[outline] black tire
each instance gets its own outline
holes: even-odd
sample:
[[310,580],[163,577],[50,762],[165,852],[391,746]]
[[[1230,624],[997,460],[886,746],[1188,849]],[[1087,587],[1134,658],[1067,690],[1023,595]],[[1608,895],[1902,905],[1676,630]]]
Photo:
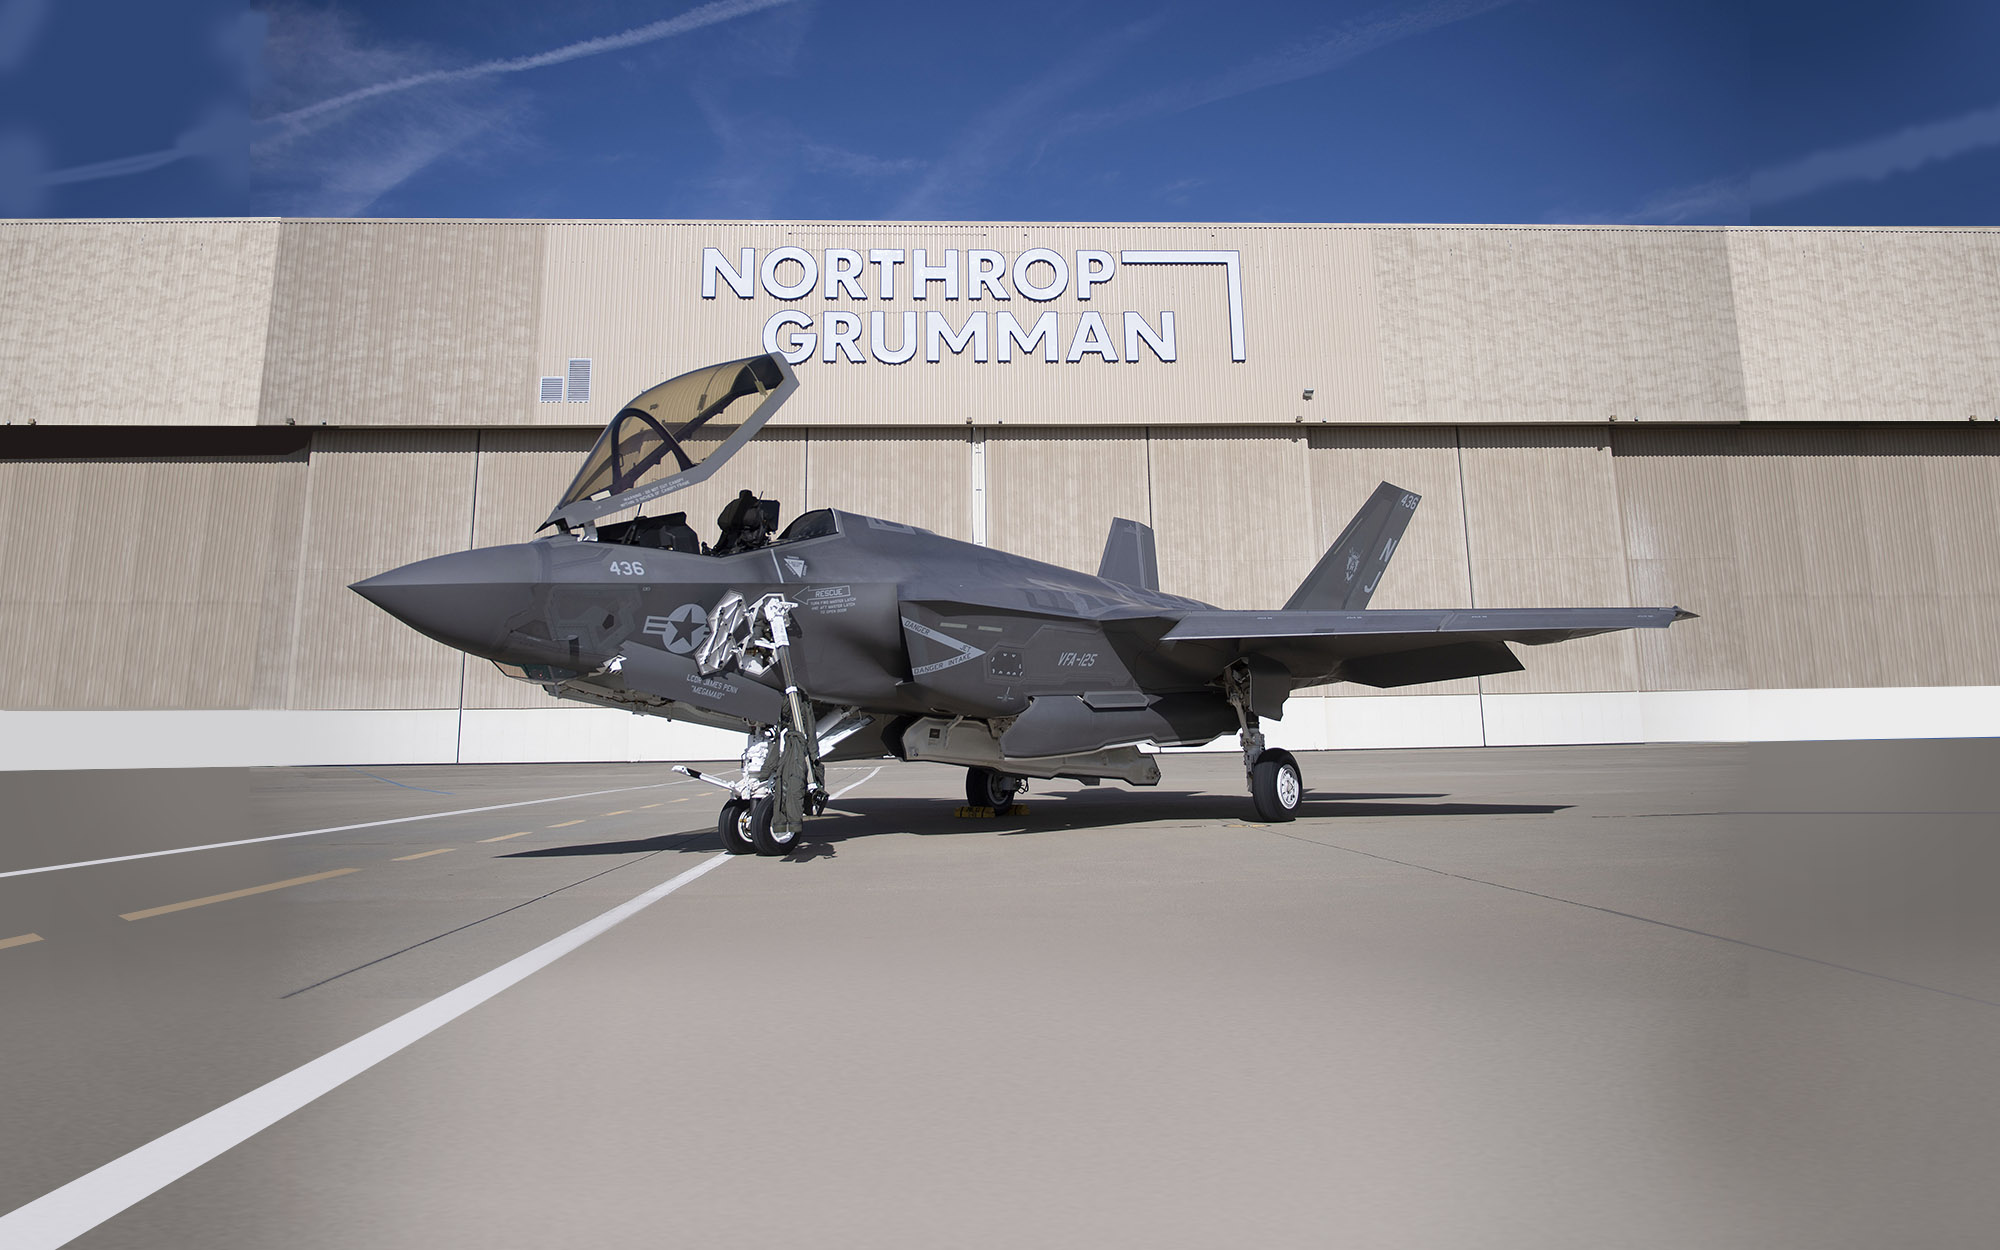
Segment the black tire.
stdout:
[[1024,783],[1021,778],[983,767],[972,767],[967,771],[966,792],[968,805],[992,809],[996,815],[1003,814],[1013,803]]
[[1250,780],[1253,803],[1258,817],[1266,822],[1280,823],[1294,820],[1303,797],[1302,776],[1296,762],[1289,752],[1279,749],[1264,751],[1253,767]]
[[801,839],[799,833],[779,833],[772,829],[776,797],[768,796],[754,801],[747,824],[757,854],[774,857],[787,855],[797,847]]
[[750,804],[744,800],[730,799],[723,804],[718,817],[718,831],[724,851],[729,854],[736,855],[752,853],[756,848],[745,825],[745,818],[750,810]]

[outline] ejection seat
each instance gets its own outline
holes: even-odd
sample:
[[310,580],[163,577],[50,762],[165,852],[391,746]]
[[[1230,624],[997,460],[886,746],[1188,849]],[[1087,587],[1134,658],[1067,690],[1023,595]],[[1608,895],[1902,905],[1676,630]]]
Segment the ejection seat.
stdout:
[[747,488],[727,505],[718,516],[719,538],[711,554],[722,556],[750,550],[766,545],[778,519],[779,505],[777,501],[759,499]]
[[701,547],[698,535],[688,524],[685,511],[654,517],[636,517],[628,521],[599,526],[599,540],[628,545],[699,554]]

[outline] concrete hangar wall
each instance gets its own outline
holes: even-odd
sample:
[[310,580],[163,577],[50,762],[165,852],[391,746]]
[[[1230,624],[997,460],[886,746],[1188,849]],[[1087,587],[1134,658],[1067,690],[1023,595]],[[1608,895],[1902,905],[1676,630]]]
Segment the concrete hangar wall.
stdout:
[[1155,526],[1165,588],[1233,608],[1280,604],[1378,478],[1425,496],[1377,606],[1682,604],[1703,617],[1661,634],[1608,636],[1524,654],[1527,672],[1377,695],[1354,687],[1294,701],[1276,739],[1311,746],[2000,734],[2000,232],[1980,231],[709,222],[384,222],[259,220],[0,223],[0,357],[10,386],[0,441],[1,621],[17,662],[0,668],[0,754],[8,767],[669,757],[729,752],[727,739],[617,712],[563,706],[411,633],[343,589],[349,581],[428,554],[527,536],[619,402],[666,376],[768,345],[794,358],[804,387],[764,436],[684,505],[700,524],[742,485],[801,509],[834,504],[1089,569],[1113,514]]

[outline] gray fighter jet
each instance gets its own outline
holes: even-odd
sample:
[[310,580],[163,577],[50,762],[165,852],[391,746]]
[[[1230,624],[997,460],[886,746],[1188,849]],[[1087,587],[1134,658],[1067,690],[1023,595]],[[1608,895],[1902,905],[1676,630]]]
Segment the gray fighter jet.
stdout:
[[1277,718],[1294,689],[1342,680],[1386,688],[1522,669],[1508,644],[1538,645],[1617,630],[1664,627],[1693,615],[1678,608],[1366,610],[1420,498],[1383,482],[1280,610],[1233,612],[1159,590],[1152,530],[1132,520],[1114,520],[1095,576],[950,539],[905,524],[826,508],[805,513],[778,531],[777,504],[743,492],[723,513],[717,542],[705,546],[681,513],[605,521],[707,478],[750,439],[798,386],[783,357],[769,353],[705,368],[665,381],[632,400],[608,425],[534,541],[431,557],[354,584],[352,589],[425,635],[484,659],[553,696],[748,733],[740,777],[731,782],[682,769],[727,790],[718,828],[729,852],[785,855],[826,802],[825,761],[889,757],[966,767],[968,804],[1003,814],[1029,777],[1157,784],[1158,760],[1139,746],[1199,745],[1236,731],[1256,815],[1268,821],[1293,820],[1304,792],[1296,759],[1265,744],[1258,717]]

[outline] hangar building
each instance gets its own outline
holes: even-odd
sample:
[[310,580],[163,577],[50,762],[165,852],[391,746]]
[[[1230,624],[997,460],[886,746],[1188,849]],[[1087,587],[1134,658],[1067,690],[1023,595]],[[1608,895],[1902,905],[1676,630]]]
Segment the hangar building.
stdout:
[[351,581],[430,554],[528,537],[620,402],[669,375],[771,346],[795,359],[803,388],[745,454],[678,502],[703,529],[739,486],[783,500],[786,514],[835,505],[1091,570],[1113,515],[1145,520],[1157,531],[1163,589],[1236,609],[1280,605],[1375,483],[1386,478],[1425,498],[1375,607],[1684,605],[1702,617],[1677,627],[1522,651],[1526,672],[1381,693],[1350,687],[1295,699],[1273,740],[1294,746],[1453,745],[2000,734],[2000,232],[1963,230],[810,222],[177,220],[0,223],[0,352],[10,397],[0,434],[1,616],[12,660],[0,669],[0,756],[8,767],[671,758],[731,752],[710,732],[551,700],[408,630],[344,589]]

